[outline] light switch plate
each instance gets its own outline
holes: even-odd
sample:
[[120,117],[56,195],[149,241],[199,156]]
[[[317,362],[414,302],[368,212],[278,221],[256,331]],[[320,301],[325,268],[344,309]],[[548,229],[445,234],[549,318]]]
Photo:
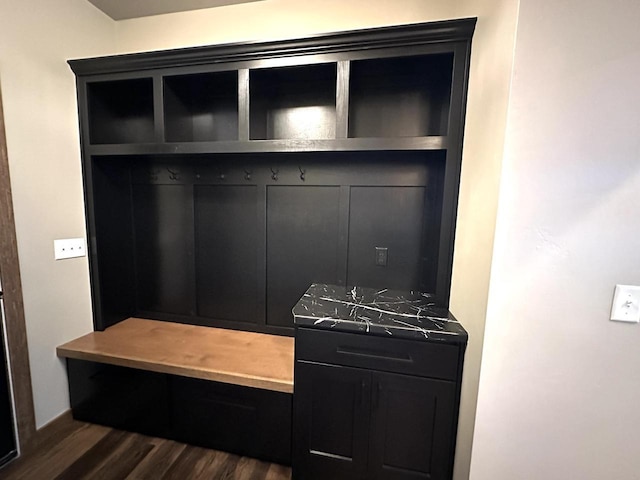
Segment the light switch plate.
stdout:
[[610,320],[615,321],[629,322],[636,323],[640,322],[640,286],[622,285],[616,285],[611,312]]
[[78,257],[86,256],[86,247],[84,238],[73,238],[71,239],[60,239],[54,240],[54,255],[56,260]]

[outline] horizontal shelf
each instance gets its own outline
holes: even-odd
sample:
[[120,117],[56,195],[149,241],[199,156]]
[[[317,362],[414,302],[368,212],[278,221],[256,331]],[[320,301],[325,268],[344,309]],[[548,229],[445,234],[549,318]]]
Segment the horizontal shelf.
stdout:
[[304,139],[290,140],[255,140],[242,142],[238,141],[169,143],[114,144],[104,145],[95,145],[87,147],[89,155],[167,155],[221,153],[268,153],[332,151],[367,151],[390,150],[445,150],[449,144],[446,136],[427,136],[425,137],[330,139],[308,140]]

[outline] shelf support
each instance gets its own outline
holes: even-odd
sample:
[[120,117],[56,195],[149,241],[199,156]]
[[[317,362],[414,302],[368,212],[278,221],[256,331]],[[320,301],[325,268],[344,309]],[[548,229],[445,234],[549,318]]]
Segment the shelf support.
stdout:
[[348,137],[348,116],[349,94],[350,61],[338,61],[337,66],[336,104],[336,138],[340,139]]
[[249,69],[238,69],[238,141],[249,141],[250,129],[249,121],[250,101],[249,73]]

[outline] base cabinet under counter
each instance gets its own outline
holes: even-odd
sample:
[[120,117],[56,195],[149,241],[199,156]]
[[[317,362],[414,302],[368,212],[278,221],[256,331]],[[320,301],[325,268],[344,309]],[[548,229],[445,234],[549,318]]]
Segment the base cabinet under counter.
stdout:
[[[350,300],[342,298],[338,287],[312,286],[293,311],[297,318],[294,377],[292,471],[294,480],[346,479],[381,480],[451,480],[453,471],[463,360],[467,339],[465,330],[450,316],[436,320],[430,315],[417,322],[413,331],[395,329],[391,326],[392,316],[379,317],[377,323],[359,325],[348,318],[376,308],[387,311],[403,302],[415,308],[414,298],[410,295],[382,299],[361,288]],[[336,305],[348,307],[344,316]],[[442,330],[429,322],[438,322],[444,326]],[[399,307],[395,315],[407,314]]]
[[293,458],[294,478],[299,479],[437,479],[449,479],[449,464],[452,457],[452,438],[455,420],[454,409],[455,385],[451,382],[330,365],[300,362],[296,366],[296,392],[294,403],[294,447]]

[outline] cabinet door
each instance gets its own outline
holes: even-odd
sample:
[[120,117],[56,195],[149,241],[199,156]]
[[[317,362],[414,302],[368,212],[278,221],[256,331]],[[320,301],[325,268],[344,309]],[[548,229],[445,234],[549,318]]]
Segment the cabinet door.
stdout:
[[442,480],[451,478],[451,468],[455,396],[454,383],[395,374],[375,373],[372,378],[372,405],[370,446],[369,457],[370,478],[390,480],[416,480],[421,479]]
[[371,374],[365,371],[346,367],[322,365],[297,361],[295,375],[294,418],[294,436],[293,477],[300,480],[341,480],[363,479],[366,475],[370,404],[370,384]]

